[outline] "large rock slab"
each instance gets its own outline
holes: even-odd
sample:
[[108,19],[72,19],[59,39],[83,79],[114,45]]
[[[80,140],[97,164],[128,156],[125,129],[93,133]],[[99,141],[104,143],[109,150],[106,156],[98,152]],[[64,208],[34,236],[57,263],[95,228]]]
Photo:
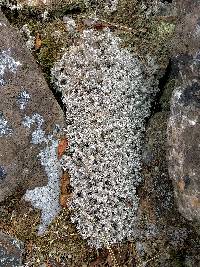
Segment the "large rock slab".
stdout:
[[[40,158],[40,152],[50,141],[49,137],[45,139],[43,135],[47,136],[51,135],[51,138],[57,138],[64,121],[62,111],[54,97],[45,80],[40,69],[35,61],[33,57],[25,46],[23,40],[18,31],[11,26],[0,10],[0,31],[1,35],[0,50],[0,201],[13,194],[19,189],[23,191],[47,184],[47,174],[44,165],[42,166]],[[40,142],[42,137],[44,142]],[[41,136],[37,136],[40,132]]]

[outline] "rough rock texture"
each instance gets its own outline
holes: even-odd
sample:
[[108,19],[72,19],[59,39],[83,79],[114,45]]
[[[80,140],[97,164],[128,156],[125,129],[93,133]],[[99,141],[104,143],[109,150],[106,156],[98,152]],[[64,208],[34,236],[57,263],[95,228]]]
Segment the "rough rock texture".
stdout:
[[0,233],[0,266],[3,267],[17,267],[22,265],[22,259],[23,247],[23,243],[20,241],[5,234],[1,232]]
[[188,1],[183,0],[181,1],[177,0],[174,4],[177,11],[177,14],[179,18],[176,28],[176,30],[173,41],[173,46],[174,56],[176,56],[182,54],[187,54],[191,55],[192,54],[194,55],[199,49],[200,27],[200,5],[198,0],[186,0]]
[[[178,204],[179,210],[188,220],[200,223],[200,182],[199,178],[200,172],[200,150],[199,146],[200,138],[199,132],[200,128],[200,53],[199,45],[200,39],[200,18],[199,14],[200,8],[198,1],[180,1],[177,4],[178,9],[182,11],[180,13],[181,19],[181,23],[177,25],[176,44],[176,49],[173,51],[175,56],[173,60],[176,67],[176,76],[179,85],[175,90],[172,96],[171,103],[171,112],[168,125],[169,159],[169,172],[174,184],[175,195]],[[181,38],[179,41],[177,37]]]
[[[47,85],[41,72],[27,48],[26,48],[20,35],[14,28],[10,26],[4,15],[0,11],[0,31],[1,35],[0,52],[0,78],[1,82],[0,89],[0,201],[2,201],[8,196],[19,190],[23,192],[27,189],[32,189],[37,186],[41,186],[47,184],[47,176],[46,171],[43,167],[38,157],[41,149],[49,145],[46,143],[37,144],[33,142],[33,130],[41,128],[47,134],[57,135],[59,130],[57,125],[63,126],[62,112],[53,95]],[[42,123],[37,120],[32,127],[27,127],[22,123],[28,116],[32,117],[35,113],[42,117]]]
[[169,169],[170,175],[174,182],[175,188],[175,195],[177,199],[180,212],[189,220],[196,220],[200,222],[200,184],[199,180],[200,172],[200,149],[199,145],[200,139],[200,84],[196,82],[191,82],[191,84],[186,86],[182,86],[176,89],[173,95],[171,103],[171,114],[168,127],[168,138],[170,147],[169,160]]

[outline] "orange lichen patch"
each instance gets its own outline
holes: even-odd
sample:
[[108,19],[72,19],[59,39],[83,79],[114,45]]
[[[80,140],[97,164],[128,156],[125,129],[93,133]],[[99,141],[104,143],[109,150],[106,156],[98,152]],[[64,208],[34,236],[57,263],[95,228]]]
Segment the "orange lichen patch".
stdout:
[[181,192],[183,192],[185,188],[185,183],[183,179],[181,178],[178,182],[178,187]]
[[57,151],[58,155],[58,159],[62,159],[61,158],[66,150],[69,146],[68,140],[64,137],[60,139],[58,146],[58,153]]
[[200,206],[200,199],[196,197],[192,197],[191,202],[190,200],[192,207],[196,208],[199,208]]
[[35,48],[36,50],[40,49],[42,44],[41,35],[38,33],[36,33],[35,44]]
[[61,188],[60,201],[60,205],[63,207],[67,207],[67,205],[71,196],[70,187],[70,177],[68,173],[67,172],[63,172],[63,174],[61,178]]

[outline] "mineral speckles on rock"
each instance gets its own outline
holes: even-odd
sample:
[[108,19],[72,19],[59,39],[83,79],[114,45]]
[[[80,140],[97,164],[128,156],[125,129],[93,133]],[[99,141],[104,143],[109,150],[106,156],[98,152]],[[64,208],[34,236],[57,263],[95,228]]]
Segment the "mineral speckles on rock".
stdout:
[[10,49],[8,49],[0,52],[0,85],[4,85],[5,83],[4,76],[7,71],[11,72],[16,73],[17,68],[22,64],[20,62],[15,60],[13,57]]
[[24,110],[26,106],[27,105],[29,100],[30,100],[30,95],[26,90],[22,90],[24,91],[20,92],[17,98],[17,103],[18,103],[21,110]]
[[58,140],[56,140],[52,135],[45,136],[45,132],[43,131],[42,126],[44,121],[41,115],[35,113],[31,118],[26,116],[23,125],[26,127],[30,128],[32,124],[36,124],[36,129],[32,133],[32,143],[36,145],[44,143],[45,144],[45,148],[41,150],[38,156],[42,166],[44,166],[48,178],[48,182],[47,186],[42,187],[38,187],[32,190],[28,190],[25,195],[24,199],[31,202],[34,207],[42,210],[41,222],[38,233],[41,234],[45,231],[46,228],[52,221],[56,216],[60,210],[59,199],[60,188],[60,184],[59,179],[61,175],[61,167],[57,157]]
[[121,241],[134,235],[134,228],[137,218],[138,198],[136,194],[136,187],[141,180],[140,174],[141,166],[141,152],[142,134],[144,130],[144,120],[149,115],[151,102],[156,89],[144,78],[140,61],[125,49],[120,48],[120,39],[107,29],[101,32],[91,30],[83,31],[79,44],[72,47],[52,69],[52,74],[54,82],[63,95],[63,101],[66,107],[67,133],[69,141],[69,155],[63,158],[63,167],[68,170],[71,176],[70,182],[73,188],[73,195],[70,207],[75,210],[72,220],[77,223],[78,228],[83,238],[88,238],[91,245],[98,247],[105,246],[107,242],[113,243]]
[[0,111],[0,137],[7,136],[11,135],[13,131],[12,131],[11,127],[10,127],[8,122],[5,118],[2,111]]

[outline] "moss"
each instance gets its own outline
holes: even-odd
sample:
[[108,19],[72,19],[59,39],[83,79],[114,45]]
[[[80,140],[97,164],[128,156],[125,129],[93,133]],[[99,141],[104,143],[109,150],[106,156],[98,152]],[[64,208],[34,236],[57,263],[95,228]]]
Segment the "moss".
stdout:
[[160,104],[163,111],[170,111],[170,102],[173,90],[178,86],[178,81],[175,79],[170,79],[165,86],[163,93],[160,99]]
[[66,29],[64,23],[60,20],[58,19],[52,22],[40,23],[42,22],[36,22],[32,20],[28,23],[29,28],[31,31],[31,35],[36,37],[38,34],[41,42],[41,44],[39,47],[35,47],[33,50],[33,54],[35,55],[36,59],[41,66],[45,75],[47,81],[50,83],[50,70],[53,66],[54,62],[59,58],[60,54],[62,54],[62,49],[64,48],[66,49],[73,41],[73,36],[70,36]]
[[107,23],[111,25],[111,30],[114,30],[122,39],[124,41],[122,45],[127,48],[131,51],[137,54],[144,63],[147,63],[149,57],[153,57],[154,59],[161,68],[165,68],[169,57],[169,44],[174,32],[176,22],[176,18],[164,16],[160,16],[156,15],[152,12],[147,15],[147,11],[153,9],[153,5],[151,1],[145,1],[146,7],[138,0],[118,0],[117,10],[114,12],[109,14],[105,12],[105,2],[100,1],[97,9],[96,5],[89,8],[83,16],[89,16],[94,17],[95,13],[101,22],[102,21],[105,25]]
[[184,260],[185,262],[184,257],[182,252],[173,251],[173,249],[170,253],[170,258],[172,263],[174,267],[183,267],[185,266],[184,262]]
[[49,13],[50,11],[50,16],[53,16],[59,18],[65,15],[72,14],[78,14],[84,12],[86,9],[85,1],[83,0],[69,0],[67,1],[55,1],[50,8]]

